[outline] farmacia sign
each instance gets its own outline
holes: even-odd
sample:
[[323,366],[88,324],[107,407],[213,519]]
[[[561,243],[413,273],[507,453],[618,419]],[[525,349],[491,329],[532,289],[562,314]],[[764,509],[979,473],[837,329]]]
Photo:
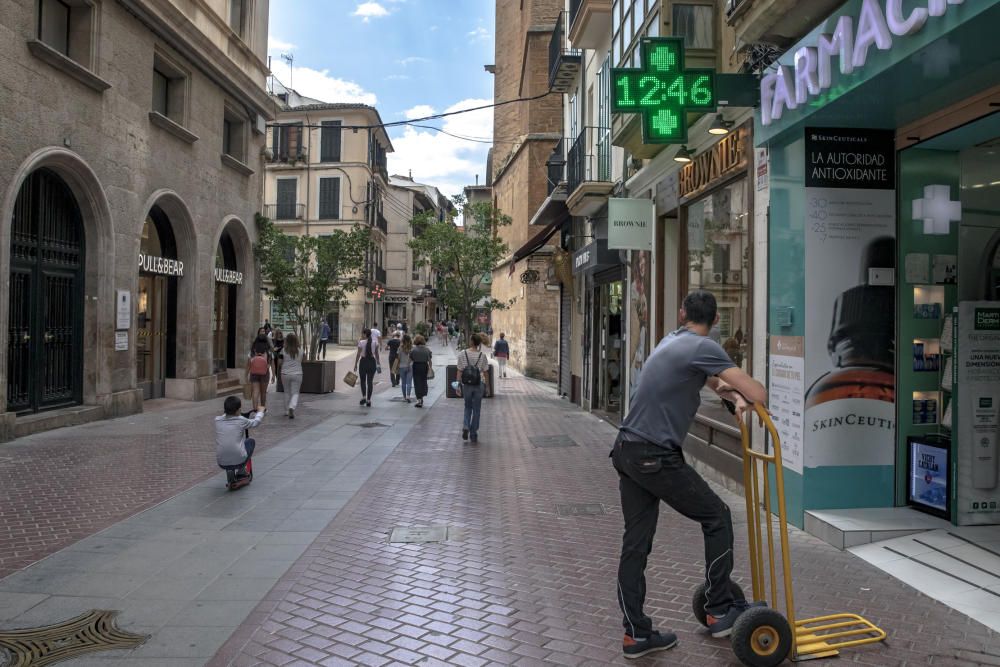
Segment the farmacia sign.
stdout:
[[904,37],[918,33],[930,18],[943,16],[954,6],[964,4],[964,0],[928,0],[919,7],[908,1],[909,11],[904,10],[904,0],[863,0],[858,16],[843,15],[838,18],[833,32],[818,35],[814,45],[804,46],[794,52],[793,66],[777,65],[776,70],[763,76],[760,83],[761,103],[761,124],[767,126],[781,118],[785,110],[794,110],[808,102],[810,97],[818,96],[831,87],[833,60],[837,56],[840,74],[849,75],[865,66],[871,47],[886,51],[893,49],[894,37]]

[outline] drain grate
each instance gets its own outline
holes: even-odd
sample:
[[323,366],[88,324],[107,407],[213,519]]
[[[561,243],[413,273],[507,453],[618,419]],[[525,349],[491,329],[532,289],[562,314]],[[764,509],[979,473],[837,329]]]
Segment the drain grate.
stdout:
[[578,503],[574,504],[556,504],[557,513],[561,516],[567,517],[574,516],[589,516],[606,515],[607,511],[604,505],[599,503]]
[[530,443],[537,448],[549,448],[572,447],[578,446],[574,440],[568,436],[564,435],[550,435],[548,436],[536,436],[528,438]]
[[88,653],[116,649],[130,649],[141,645],[148,639],[148,635],[134,634],[120,630],[113,623],[118,611],[93,610],[58,624],[18,630],[0,631],[0,646],[7,654],[7,661],[2,663],[3,667],[43,667]]
[[356,426],[362,428],[384,428],[389,426],[383,423],[375,422],[363,422],[365,423],[349,424],[352,426]]
[[433,526],[411,526],[405,527],[401,526],[393,528],[390,534],[389,543],[423,543],[442,542],[448,540],[449,526],[441,525]]

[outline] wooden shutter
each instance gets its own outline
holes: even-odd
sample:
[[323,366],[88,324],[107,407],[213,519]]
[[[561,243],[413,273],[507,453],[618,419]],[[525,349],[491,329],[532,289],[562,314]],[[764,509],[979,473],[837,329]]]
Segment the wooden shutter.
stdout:
[[284,220],[288,220],[295,219],[296,215],[297,193],[297,179],[279,179],[277,182],[277,219]]
[[319,201],[320,219],[340,219],[340,178],[320,178],[319,182],[320,186]]
[[321,133],[321,162],[341,162],[341,121],[323,121]]

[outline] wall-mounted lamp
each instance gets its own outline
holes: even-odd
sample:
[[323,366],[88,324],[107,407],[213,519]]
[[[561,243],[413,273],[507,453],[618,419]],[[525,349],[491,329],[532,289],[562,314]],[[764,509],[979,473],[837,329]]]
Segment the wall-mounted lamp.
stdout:
[[929,185],[924,187],[923,198],[912,200],[912,216],[914,220],[923,221],[923,234],[928,235],[946,235],[950,233],[950,223],[961,221],[961,201],[950,201],[950,187],[946,185]]
[[733,123],[724,119],[722,113],[716,115],[711,125],[708,130],[708,133],[714,135],[725,135],[729,133]]
[[673,160],[679,163],[690,163],[693,158],[693,154],[689,150],[686,145],[682,145],[678,152],[674,155]]

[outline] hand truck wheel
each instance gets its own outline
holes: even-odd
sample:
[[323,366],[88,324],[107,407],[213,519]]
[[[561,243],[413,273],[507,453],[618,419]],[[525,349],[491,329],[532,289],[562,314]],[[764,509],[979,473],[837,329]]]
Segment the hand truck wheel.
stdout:
[[[707,627],[707,613],[705,609],[707,602],[706,590],[708,586],[707,582],[702,582],[695,590],[692,600],[692,610],[695,617],[702,626]],[[734,600],[745,600],[744,592],[735,581],[731,581],[731,590]]]
[[792,649],[792,630],[786,618],[778,611],[765,607],[751,607],[737,619],[731,634],[732,650],[742,664],[751,667],[775,667],[785,661]]

